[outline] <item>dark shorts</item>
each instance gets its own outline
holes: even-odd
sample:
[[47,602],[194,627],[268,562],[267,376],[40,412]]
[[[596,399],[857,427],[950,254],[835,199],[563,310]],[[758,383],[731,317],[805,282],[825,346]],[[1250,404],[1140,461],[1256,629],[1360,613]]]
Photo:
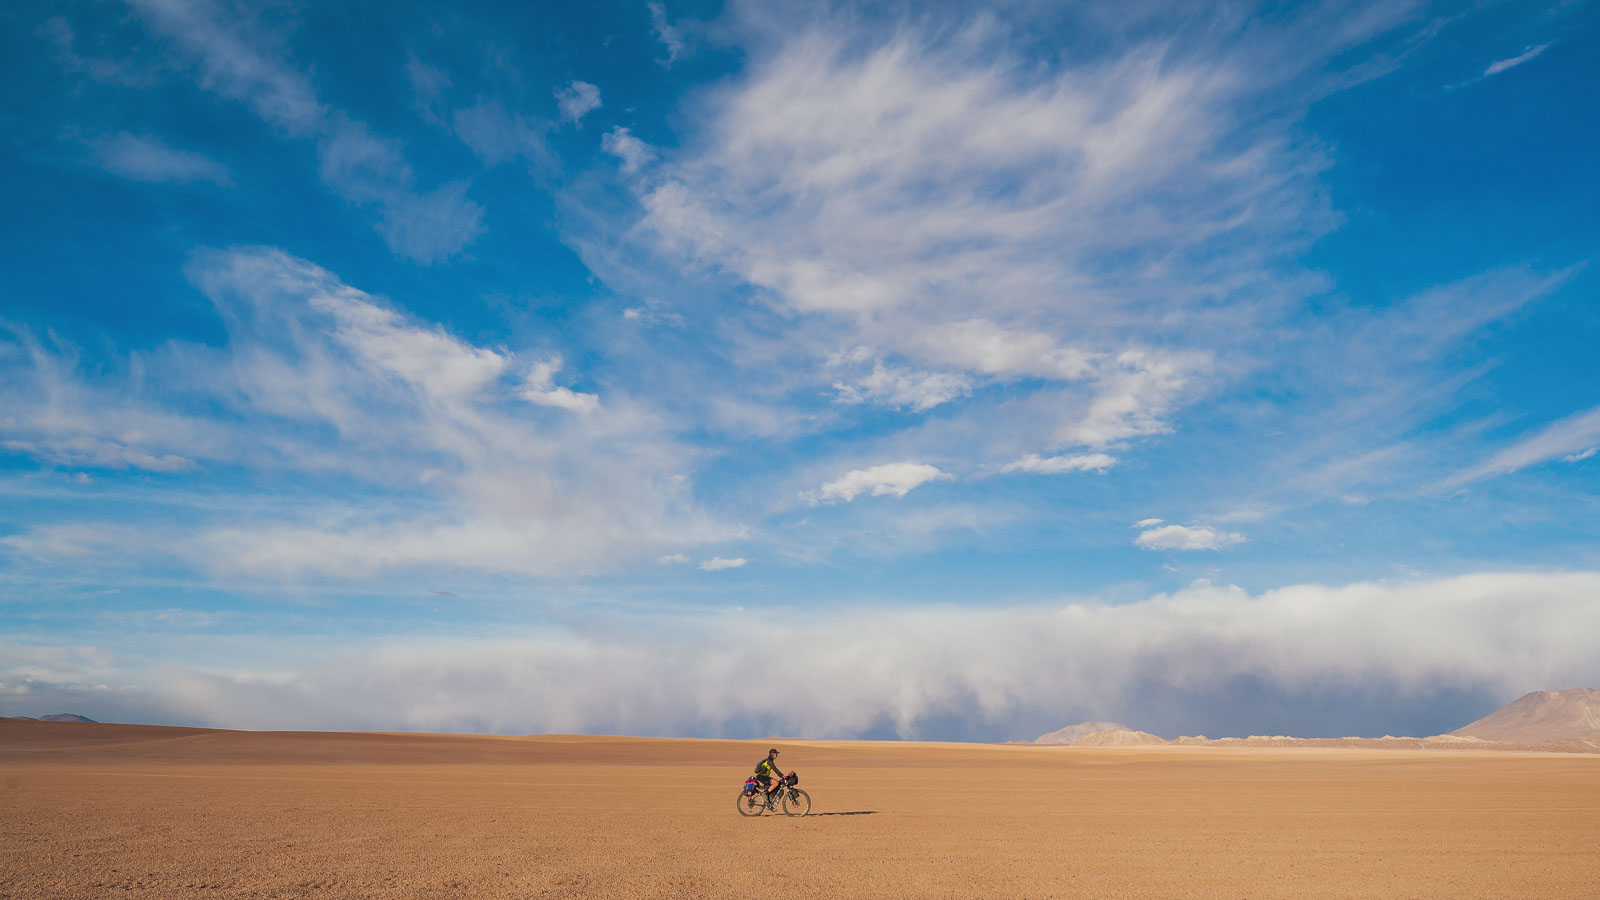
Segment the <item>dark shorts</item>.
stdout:
[[768,775],[757,775],[755,777],[757,782],[764,788],[770,789],[772,782],[772,776]]

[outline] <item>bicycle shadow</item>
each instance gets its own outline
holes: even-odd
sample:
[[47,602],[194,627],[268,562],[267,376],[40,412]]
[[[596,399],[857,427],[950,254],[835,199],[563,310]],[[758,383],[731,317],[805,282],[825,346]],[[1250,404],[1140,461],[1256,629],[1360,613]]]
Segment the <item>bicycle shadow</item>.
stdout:
[[877,814],[876,810],[860,810],[858,811],[841,811],[833,812],[813,813],[812,816],[846,816],[869,815]]

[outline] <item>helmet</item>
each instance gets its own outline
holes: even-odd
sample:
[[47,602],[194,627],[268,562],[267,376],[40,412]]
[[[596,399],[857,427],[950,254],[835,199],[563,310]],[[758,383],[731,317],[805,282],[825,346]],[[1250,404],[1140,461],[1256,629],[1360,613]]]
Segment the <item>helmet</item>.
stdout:
[[780,752],[775,748],[771,748],[773,749],[769,749],[768,754],[769,756],[774,755]]

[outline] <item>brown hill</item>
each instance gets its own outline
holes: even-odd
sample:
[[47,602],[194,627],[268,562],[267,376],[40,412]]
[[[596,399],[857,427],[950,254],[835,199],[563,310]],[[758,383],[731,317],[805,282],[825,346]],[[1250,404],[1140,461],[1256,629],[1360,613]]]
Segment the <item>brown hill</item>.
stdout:
[[1165,744],[1169,742],[1158,736],[1147,732],[1124,729],[1100,731],[1086,735],[1075,743],[1075,746],[1096,747]]
[[1582,688],[1554,691],[1539,691],[1530,693],[1484,717],[1451,733],[1455,735],[1514,744],[1533,744],[1570,739],[1585,740],[1600,739],[1600,690]]
[[1101,721],[1077,723],[1043,735],[1033,741],[1036,745],[1074,745],[1089,735],[1101,732],[1131,730],[1126,726],[1118,723]]

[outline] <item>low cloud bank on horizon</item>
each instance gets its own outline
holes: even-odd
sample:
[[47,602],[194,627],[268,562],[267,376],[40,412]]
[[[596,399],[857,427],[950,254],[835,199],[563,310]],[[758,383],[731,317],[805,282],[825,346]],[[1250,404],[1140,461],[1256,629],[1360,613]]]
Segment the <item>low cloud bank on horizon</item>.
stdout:
[[297,666],[270,672],[133,662],[100,648],[5,645],[9,665],[0,674],[0,709],[9,714],[35,714],[66,709],[100,719],[263,729],[464,731],[499,733],[617,733],[652,736],[1017,740],[1084,719],[1114,719],[1163,734],[1297,733],[1306,736],[1378,735],[1409,718],[1441,731],[1458,727],[1525,691],[1600,684],[1600,664],[1591,639],[1600,631],[1600,572],[1559,574],[1489,573],[1441,580],[1284,588],[1259,594],[1203,583],[1134,603],[1071,602],[1035,607],[844,611],[776,629],[753,612],[731,611],[657,619],[632,628],[546,629],[498,638],[386,640],[341,651],[310,654]]

